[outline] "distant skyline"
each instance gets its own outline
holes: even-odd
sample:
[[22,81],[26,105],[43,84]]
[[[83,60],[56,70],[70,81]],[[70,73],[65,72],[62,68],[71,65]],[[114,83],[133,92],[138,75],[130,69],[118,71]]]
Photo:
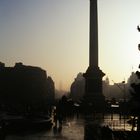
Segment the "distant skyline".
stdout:
[[[58,89],[69,90],[71,84],[79,72],[85,72],[88,66],[89,56],[89,0],[0,0],[0,61],[6,64],[6,66],[14,66],[15,62],[23,62],[23,64],[28,65],[38,66],[46,70],[48,75],[55,81],[55,87]],[[99,53],[99,65],[103,72],[109,77],[110,81],[120,82],[129,77],[132,71],[137,71],[140,60],[140,53],[137,48],[137,47],[140,42],[140,34],[137,30],[137,25],[140,24],[140,0],[98,0],[98,9]]]

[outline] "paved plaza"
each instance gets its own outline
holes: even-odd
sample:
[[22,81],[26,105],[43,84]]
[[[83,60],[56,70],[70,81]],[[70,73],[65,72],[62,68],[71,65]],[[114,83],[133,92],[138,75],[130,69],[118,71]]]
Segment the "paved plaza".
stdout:
[[[96,119],[90,116],[91,117],[83,117],[75,118],[77,117],[69,118],[65,119],[67,120],[63,120],[62,126],[57,125],[57,127],[56,128],[54,124],[51,129],[47,130],[43,130],[39,132],[24,132],[12,134],[8,134],[5,138],[4,140],[90,140],[91,137],[93,138],[91,140],[97,140],[101,139],[101,126],[107,125],[111,128],[115,130],[123,130],[124,126],[123,121],[124,123],[124,120],[120,120],[119,122],[119,117],[118,115],[114,115],[113,119],[111,119],[110,115],[106,115],[104,118],[104,120],[98,119],[96,117]],[[125,129],[128,130],[126,131],[131,130],[131,126],[129,124],[125,124]],[[121,122],[121,126],[120,124]]]
[[62,127],[57,126],[57,128],[52,127],[50,130],[46,130],[39,132],[35,132],[37,133],[32,132],[24,133],[24,132],[20,134],[13,134],[6,136],[5,140],[84,140],[84,123],[83,119],[79,119],[79,121],[76,120],[78,119],[76,119],[72,118],[74,119],[69,119],[63,122],[63,123]]

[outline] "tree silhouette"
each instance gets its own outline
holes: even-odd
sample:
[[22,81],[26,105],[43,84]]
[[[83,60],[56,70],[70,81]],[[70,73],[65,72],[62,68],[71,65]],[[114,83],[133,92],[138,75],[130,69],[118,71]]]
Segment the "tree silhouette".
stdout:
[[[135,105],[133,109],[134,112],[132,113],[136,113],[134,114],[138,116],[138,120],[137,124],[138,122],[137,129],[139,132],[140,130],[140,111],[139,113],[140,107],[140,83],[132,83],[131,86],[133,88],[133,92],[131,92],[132,96],[132,99],[135,103]],[[137,74],[138,79],[140,79],[140,72],[138,71],[136,71],[136,76]],[[140,33],[140,27],[138,24],[137,28]],[[140,44],[138,44],[138,48],[140,51]],[[139,67],[140,69],[140,64]]]

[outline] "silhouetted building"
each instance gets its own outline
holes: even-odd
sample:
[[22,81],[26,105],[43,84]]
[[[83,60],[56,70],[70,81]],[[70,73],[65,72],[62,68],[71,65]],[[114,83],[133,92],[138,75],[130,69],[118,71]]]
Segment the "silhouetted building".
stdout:
[[85,92],[85,80],[82,73],[79,73],[75,79],[71,86],[70,96],[72,99],[72,100],[76,102],[82,100],[83,97]]
[[[121,82],[115,83],[112,85],[110,84],[108,76],[104,81],[103,79],[102,83],[103,87],[102,88],[103,92],[102,92],[105,98],[105,100],[112,100],[112,98],[115,98],[117,102],[125,100],[124,99],[124,91],[125,93],[125,97],[127,101],[131,98],[130,89],[130,87],[132,91],[132,88],[130,83],[133,83],[135,81],[139,82],[139,79],[134,76],[137,76],[132,74],[128,80],[128,83],[123,83]],[[71,84],[70,93],[70,99],[71,97],[74,102],[79,102],[79,101],[81,102],[85,93],[85,79],[82,74],[83,73],[78,73],[76,78],[75,78],[73,83]]]
[[106,100],[112,100],[110,99],[114,98],[118,101],[123,101],[124,99],[125,97],[127,101],[128,100],[130,99],[129,87],[130,88],[128,83],[118,82],[120,83],[114,83],[112,86],[109,82],[109,78],[107,77],[103,82],[103,95],[105,96]]
[[109,85],[110,87],[109,78],[107,76],[105,80],[104,79],[102,83],[103,87],[103,94],[107,100],[108,97],[109,99],[110,92]]
[[90,0],[90,44],[89,55],[89,66],[86,72],[85,74],[84,72],[85,82],[85,93],[84,100],[88,103],[92,105],[95,110],[101,110],[103,107],[105,102],[104,97],[102,93],[102,78],[105,74],[101,71],[98,65],[98,24],[97,7],[97,0]]
[[108,97],[113,98],[114,98],[118,101],[123,101],[125,97],[125,100],[128,100],[130,96],[129,92],[128,91],[127,83],[124,83],[120,82],[122,83],[116,83],[112,85],[109,85],[109,92],[110,92]]
[[53,80],[49,77],[47,77],[46,71],[38,67],[28,66],[26,66],[21,63],[16,63],[14,67],[5,67],[3,63],[0,63],[0,102],[6,106],[10,107],[15,109],[15,107],[21,110],[31,110],[29,109],[36,110],[43,109],[48,103],[51,99],[51,104],[54,97],[54,84]]

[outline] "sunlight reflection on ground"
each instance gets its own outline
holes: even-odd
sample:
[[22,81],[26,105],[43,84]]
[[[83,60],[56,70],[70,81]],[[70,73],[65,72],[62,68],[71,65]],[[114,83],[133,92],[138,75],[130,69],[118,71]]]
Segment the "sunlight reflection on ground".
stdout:
[[[25,134],[18,134],[6,136],[6,139],[4,140],[84,140],[84,136],[86,133],[85,134],[85,129],[89,124],[89,126],[97,124],[100,122],[101,125],[107,125],[113,129],[122,130],[124,129],[124,120],[119,120],[119,116],[118,114],[114,114],[112,120],[110,115],[105,115],[104,120],[105,121],[97,120],[96,121],[92,118],[85,120],[85,118],[81,117],[78,120],[75,116],[75,118],[68,119],[64,121],[62,127],[52,128],[50,130],[46,131],[44,131],[32,134],[31,133]],[[127,124],[125,124],[125,129],[127,130],[131,130],[131,125]]]

